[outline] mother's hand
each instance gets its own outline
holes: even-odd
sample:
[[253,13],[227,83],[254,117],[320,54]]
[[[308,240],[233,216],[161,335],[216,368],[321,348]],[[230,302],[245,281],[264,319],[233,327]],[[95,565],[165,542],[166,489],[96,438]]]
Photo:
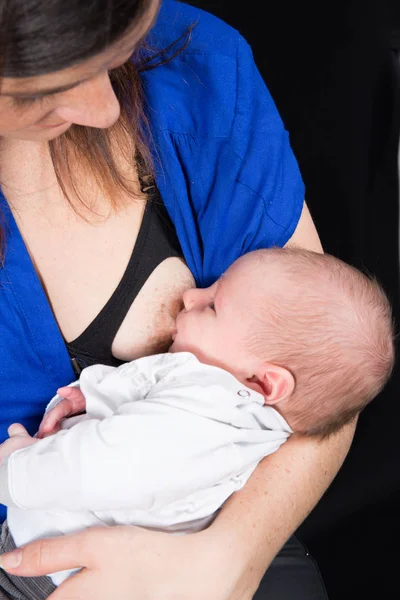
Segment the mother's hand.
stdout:
[[[213,530],[213,526],[201,532],[183,536],[154,532],[136,527],[122,526],[106,528],[95,528],[61,538],[45,539],[33,542],[20,549],[1,557],[1,566],[11,574],[26,576],[36,576],[71,568],[84,567],[81,571],[69,578],[50,596],[50,600],[112,600],[116,597],[120,600],[198,600],[250,600],[260,580],[242,582],[244,565],[240,565],[231,545],[227,547],[225,539],[222,550]],[[13,557],[21,560],[19,566],[12,568],[9,560]]]

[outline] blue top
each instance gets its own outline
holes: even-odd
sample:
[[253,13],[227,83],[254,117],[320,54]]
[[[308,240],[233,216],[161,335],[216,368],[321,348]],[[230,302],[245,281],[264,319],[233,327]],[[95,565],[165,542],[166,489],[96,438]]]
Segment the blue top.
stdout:
[[[160,48],[167,47],[182,34],[189,24],[197,21],[188,47],[170,62],[143,74],[154,146],[154,155],[159,159],[156,180],[163,199],[177,230],[186,261],[199,286],[210,285],[239,255],[257,248],[285,244],[294,232],[301,213],[304,196],[304,186],[284,128],[271,97],[255,66],[249,46],[237,32],[218,19],[198,9],[172,0],[164,0],[157,23],[151,34],[151,43]],[[16,224],[4,198],[0,196],[0,209],[4,214],[7,243],[4,266],[0,271],[0,442],[7,437],[6,429],[12,422],[22,422],[32,435],[37,429],[46,405],[59,386],[70,383],[74,376],[64,341]]]

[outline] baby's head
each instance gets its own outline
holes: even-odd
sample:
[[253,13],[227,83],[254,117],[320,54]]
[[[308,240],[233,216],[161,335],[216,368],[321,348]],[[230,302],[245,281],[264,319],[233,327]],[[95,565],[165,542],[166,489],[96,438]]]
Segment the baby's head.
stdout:
[[394,340],[391,307],[385,294],[377,282],[335,257],[298,249],[273,249],[253,251],[238,259],[219,280],[209,288],[188,290],[184,295],[184,309],[178,316],[171,352],[190,351],[202,362],[226,369],[248,386],[263,394],[266,404],[274,406],[285,418],[294,431],[311,435],[329,435],[355,417],[381,390],[390,376],[394,359]]

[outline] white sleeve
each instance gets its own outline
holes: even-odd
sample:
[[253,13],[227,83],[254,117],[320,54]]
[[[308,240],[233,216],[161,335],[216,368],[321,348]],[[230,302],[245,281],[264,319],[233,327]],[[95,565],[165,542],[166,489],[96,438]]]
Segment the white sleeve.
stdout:
[[116,412],[121,405],[139,400],[145,397],[149,392],[177,363],[181,363],[184,357],[174,359],[172,354],[159,354],[138,359],[124,364],[117,368],[98,364],[84,369],[80,377],[79,386],[86,399],[86,411],[91,417],[102,418],[110,416]]
[[[160,377],[146,398],[121,404],[113,415],[102,420],[91,418],[14,453],[0,469],[0,482],[7,482],[0,494],[0,501],[23,508],[38,509],[95,510],[131,509],[152,510],[183,498],[199,489],[215,485],[243,469],[235,442],[241,430],[206,413],[216,405],[220,416],[224,402],[232,403],[232,392],[211,378],[207,379],[196,363],[190,367],[169,371],[170,377]],[[188,371],[188,384],[183,383]],[[176,383],[178,390],[170,384]]]

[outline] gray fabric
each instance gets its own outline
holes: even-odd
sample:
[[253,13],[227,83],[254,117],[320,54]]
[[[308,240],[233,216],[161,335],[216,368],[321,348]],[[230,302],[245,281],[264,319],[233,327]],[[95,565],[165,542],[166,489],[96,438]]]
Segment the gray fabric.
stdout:
[[[11,575],[0,569],[0,600],[45,600],[56,588],[50,578],[45,576],[39,577],[19,577]],[[6,521],[2,527],[0,539],[0,554],[14,550],[16,547],[7,525]]]
[[306,548],[296,536],[292,536],[286,543],[271,564],[263,578],[253,600],[328,600],[328,596],[320,573],[318,567]]

